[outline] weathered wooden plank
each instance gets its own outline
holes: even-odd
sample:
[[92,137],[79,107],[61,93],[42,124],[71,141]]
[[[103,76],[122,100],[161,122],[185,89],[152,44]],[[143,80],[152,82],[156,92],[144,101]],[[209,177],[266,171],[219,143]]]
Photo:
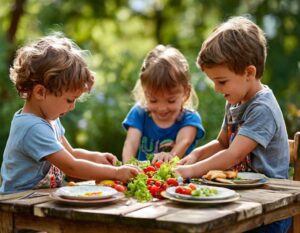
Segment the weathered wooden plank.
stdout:
[[255,189],[250,189],[252,190],[240,190],[238,191],[241,196],[241,200],[246,201],[250,201],[260,203],[262,204],[264,212],[268,212],[275,209],[279,208],[295,201],[295,196],[292,194],[283,192],[276,190]]
[[[164,228],[171,228],[175,232],[205,232],[210,231],[221,226],[225,226],[230,225],[242,220],[258,215],[262,213],[262,208],[261,204],[252,202],[247,202],[237,201],[230,204],[226,204],[213,206],[209,207],[201,205],[194,205],[193,207],[186,210],[177,210],[177,211],[161,217],[157,218],[157,226]],[[188,208],[184,206],[185,209]]]
[[293,205],[293,208],[289,207],[283,207],[278,209],[273,212],[267,213],[263,215],[259,215],[249,219],[244,220],[232,225],[228,225],[225,230],[222,228],[216,229],[212,231],[209,232],[212,233],[218,233],[231,232],[235,232],[235,233],[247,231],[260,226],[264,224],[264,225],[272,223],[272,222],[287,218],[289,216],[295,215],[300,213],[300,203],[295,203],[295,205]]
[[171,231],[158,229],[152,229],[147,226],[147,227],[128,226],[119,224],[111,224],[96,222],[88,221],[86,222],[76,221],[65,219],[61,219],[50,217],[52,218],[44,217],[37,217],[26,215],[19,215],[21,216],[16,216],[15,220],[17,225],[19,229],[27,229],[41,231],[45,231],[48,233],[93,233],[97,232],[106,233],[141,233],[139,232],[148,233],[172,233]]
[[3,233],[9,233],[13,232],[13,214],[10,212],[0,211],[0,232]]
[[184,232],[189,233],[208,232],[212,229],[215,228],[216,224],[220,225],[224,225],[235,222],[236,217],[236,213],[230,210],[213,208],[205,207],[207,208],[191,209],[183,209],[158,218],[156,220],[159,227],[166,229],[172,229],[173,232]]
[[23,199],[7,200],[1,202],[0,209],[1,210],[9,212],[28,213],[32,213],[33,207],[36,204],[42,203],[50,201],[50,198],[47,196],[43,196],[41,197],[27,198]]
[[291,180],[283,179],[269,179],[269,181],[267,185],[269,186],[273,185],[282,186],[284,188],[299,189],[300,187],[300,181]]
[[56,217],[65,218],[73,220],[81,220],[107,222],[111,222],[111,223],[120,221],[120,216],[125,214],[151,205],[151,202],[147,203],[142,203],[134,202],[128,205],[126,204],[127,200],[126,199],[118,202],[103,204],[99,204],[92,206],[79,206],[65,205],[61,203],[52,201],[40,204],[34,206],[33,212],[35,216],[46,217]]

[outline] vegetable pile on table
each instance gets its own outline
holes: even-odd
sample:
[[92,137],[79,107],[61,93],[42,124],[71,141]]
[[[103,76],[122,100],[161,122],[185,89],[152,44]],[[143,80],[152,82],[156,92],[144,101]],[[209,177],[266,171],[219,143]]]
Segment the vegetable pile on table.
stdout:
[[127,190],[125,194],[130,197],[133,197],[139,201],[146,202],[144,201],[149,201],[153,198],[162,199],[161,192],[165,190],[170,186],[178,186],[178,182],[175,177],[175,173],[172,170],[176,165],[179,160],[178,157],[174,157],[170,162],[165,162],[159,161],[154,164],[151,164],[150,161],[139,161],[135,159],[128,160],[128,163],[138,166],[145,172],[139,174],[127,184]]

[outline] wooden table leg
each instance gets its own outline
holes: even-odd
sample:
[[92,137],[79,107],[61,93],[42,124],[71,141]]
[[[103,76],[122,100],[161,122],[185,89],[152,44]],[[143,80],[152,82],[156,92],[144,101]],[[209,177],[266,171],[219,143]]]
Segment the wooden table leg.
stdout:
[[10,212],[0,211],[0,232],[3,233],[9,233],[13,232],[14,225],[13,222],[13,213]]

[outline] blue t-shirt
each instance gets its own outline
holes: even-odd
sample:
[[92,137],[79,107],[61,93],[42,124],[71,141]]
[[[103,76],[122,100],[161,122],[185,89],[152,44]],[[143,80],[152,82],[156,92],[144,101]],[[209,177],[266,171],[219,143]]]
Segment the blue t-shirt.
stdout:
[[29,113],[22,114],[19,110],[14,116],[12,121],[8,140],[4,151],[3,162],[1,168],[2,183],[1,185],[0,192],[4,193],[26,190],[34,188],[45,176],[50,169],[51,163],[44,159],[46,156],[59,151],[63,149],[63,146],[60,141],[64,134],[64,129],[59,119],[56,120],[51,124],[43,119]]
[[250,153],[250,164],[254,171],[262,173],[271,178],[288,178],[289,160],[289,150],[288,137],[284,119],[279,105],[271,89],[266,86],[246,103],[236,106],[227,104],[226,108],[226,112],[223,124],[223,129],[227,131],[228,129],[228,124],[234,124],[238,127],[237,134],[245,136],[257,142],[258,144],[256,148]]
[[186,126],[193,126],[197,129],[197,133],[195,138],[191,146],[187,149],[186,154],[189,154],[194,148],[196,144],[196,141],[204,136],[204,128],[203,128],[200,115],[197,112],[188,110],[183,110],[181,115],[179,119],[171,126],[167,128],[162,128],[158,127],[150,116],[148,112],[143,108],[137,104],[131,108],[131,109],[123,122],[123,126],[126,130],[130,127],[136,128],[141,131],[142,136],[137,157],[138,160],[146,160],[146,155],[160,152],[165,151],[170,151],[174,144],[176,140],[177,135],[180,129]]

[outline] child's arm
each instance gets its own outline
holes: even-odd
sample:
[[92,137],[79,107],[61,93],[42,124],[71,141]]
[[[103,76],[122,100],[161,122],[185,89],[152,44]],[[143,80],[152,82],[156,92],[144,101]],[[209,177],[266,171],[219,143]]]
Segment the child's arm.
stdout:
[[196,136],[197,130],[197,128],[193,126],[186,126],[182,128],[181,128],[178,133],[176,139],[175,145],[169,153],[164,152],[155,154],[152,163],[154,163],[160,160],[167,162],[171,160],[174,156],[178,156],[180,158],[184,156],[186,152],[186,151],[193,142]]
[[188,165],[182,165],[175,168],[174,171],[178,174],[184,178],[193,177],[200,177],[205,174],[210,170],[214,170],[218,169],[221,170],[225,170],[237,164],[243,160],[250,152],[254,150],[257,145],[257,142],[247,137],[241,135],[237,135],[228,149],[222,150],[216,153],[210,157],[194,164]]
[[227,137],[227,133],[225,130],[221,129],[217,138],[217,139],[210,142],[202,146],[195,149],[187,156],[179,162],[179,164],[184,165],[192,164],[207,158],[224,149],[228,148]]
[[78,159],[74,157],[65,149],[64,149],[57,152],[47,156],[46,159],[61,170],[67,175],[73,177],[88,180],[101,180],[108,179],[119,180],[125,182],[130,179],[137,175],[140,171],[139,167],[130,166],[126,166],[126,165],[119,167],[108,165],[96,163],[83,159]]
[[124,165],[131,157],[135,157],[137,153],[142,135],[141,134],[140,130],[137,129],[132,127],[129,127],[127,133],[123,148],[122,154],[122,158]]
[[76,149],[71,146],[68,141],[65,137],[62,137],[62,143],[66,150],[76,158],[79,159],[83,159],[98,163],[103,164],[109,164],[113,165],[116,164],[117,159],[113,154],[109,153],[105,153],[90,151],[83,149],[76,148]]

